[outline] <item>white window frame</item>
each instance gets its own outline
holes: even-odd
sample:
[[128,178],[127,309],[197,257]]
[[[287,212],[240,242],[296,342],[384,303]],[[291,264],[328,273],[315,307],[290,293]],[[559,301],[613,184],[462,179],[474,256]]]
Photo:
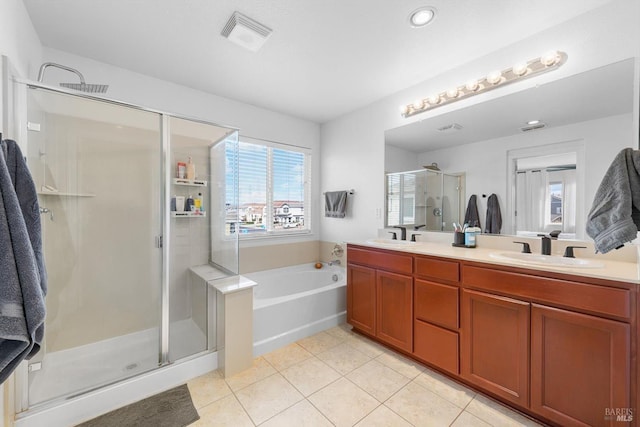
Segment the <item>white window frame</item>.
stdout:
[[[311,182],[312,150],[309,148],[248,137],[240,135],[239,139],[239,143],[248,143],[267,147],[267,176],[265,216],[262,218],[266,228],[264,232],[240,233],[240,223],[238,223],[237,231],[240,240],[251,240],[278,237],[307,235],[312,233],[311,208]],[[302,153],[304,157],[304,198],[303,202],[304,218],[304,228],[300,229],[294,229],[288,228],[276,230],[273,228],[275,209],[274,203],[273,156],[273,149],[278,149]],[[243,179],[239,176],[238,182]]]

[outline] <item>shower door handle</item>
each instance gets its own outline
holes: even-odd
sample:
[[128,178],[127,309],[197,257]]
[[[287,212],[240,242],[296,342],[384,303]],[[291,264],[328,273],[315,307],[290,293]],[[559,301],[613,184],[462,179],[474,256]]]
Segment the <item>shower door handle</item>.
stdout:
[[45,207],[40,207],[39,210],[40,214],[45,214],[49,213],[50,215],[50,220],[53,221],[54,221],[54,215],[53,211]]

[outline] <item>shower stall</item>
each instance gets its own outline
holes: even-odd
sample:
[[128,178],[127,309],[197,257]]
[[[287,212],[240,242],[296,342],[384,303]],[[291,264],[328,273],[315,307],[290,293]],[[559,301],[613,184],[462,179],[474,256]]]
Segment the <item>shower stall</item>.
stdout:
[[[43,244],[48,276],[47,312],[44,343],[40,352],[32,359],[23,363],[16,373],[16,413],[49,407],[149,372],[215,352],[216,348],[216,292],[193,272],[204,265],[218,270],[221,277],[238,274],[238,237],[235,231],[237,195],[226,192],[228,180],[237,180],[237,130],[204,122],[36,83],[15,81],[13,85],[14,131],[8,136],[17,140],[25,154],[39,195],[43,235]],[[177,165],[190,162],[195,166],[195,176],[185,176]]]
[[460,222],[462,214],[461,207],[464,206],[461,198],[464,194],[463,188],[464,176],[444,173],[438,170],[423,169],[419,170],[386,174],[386,218],[385,227],[402,226],[411,226],[430,231],[451,231],[451,225],[455,222]]

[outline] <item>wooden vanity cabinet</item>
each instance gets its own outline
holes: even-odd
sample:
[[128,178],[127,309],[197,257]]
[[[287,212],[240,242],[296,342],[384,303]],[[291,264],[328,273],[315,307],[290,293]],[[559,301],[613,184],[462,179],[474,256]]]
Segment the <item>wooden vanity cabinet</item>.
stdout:
[[411,275],[413,268],[413,255],[348,246],[347,280],[347,321],[359,331],[375,337],[385,343],[409,353],[413,351],[413,279]]
[[462,282],[461,373],[462,378],[505,400],[510,401],[544,419],[563,426],[618,426],[616,415],[608,416],[606,410],[631,408],[631,337],[633,312],[631,288],[604,285],[575,281],[524,274],[505,268],[464,265]]
[[529,354],[530,304],[519,300],[463,289],[462,294],[462,344],[461,377],[502,398],[524,407],[528,407],[529,391]]
[[459,371],[459,287],[457,283],[459,279],[459,266],[457,262],[421,256],[415,256],[414,286],[414,349],[413,356],[433,366],[457,375]]
[[347,269],[347,322],[355,328],[371,335],[375,335],[376,325],[376,273],[375,269],[354,264],[348,264]]
[[393,346],[408,352],[413,351],[412,304],[412,277],[405,275],[380,270],[376,272],[376,305],[377,309],[376,324],[376,336],[381,340]]
[[630,408],[630,325],[625,323],[559,309],[533,304],[531,311],[531,410],[564,426],[630,425],[618,422],[615,414],[608,421],[605,408]]
[[[640,295],[635,284],[579,276],[450,259],[348,245],[347,321],[357,330],[410,356],[547,423],[560,426],[637,426],[640,374],[638,367],[638,308]],[[626,410],[627,418],[621,423],[617,415]]]

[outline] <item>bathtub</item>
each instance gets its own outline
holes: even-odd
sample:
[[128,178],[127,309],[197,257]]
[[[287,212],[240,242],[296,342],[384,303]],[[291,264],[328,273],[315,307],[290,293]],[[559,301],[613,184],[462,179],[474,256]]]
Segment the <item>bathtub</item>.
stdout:
[[321,331],[345,322],[346,318],[346,277],[344,267],[324,265],[321,269],[316,269],[312,263],[251,273],[243,275],[257,283],[254,290],[253,325],[253,346],[254,358]]

